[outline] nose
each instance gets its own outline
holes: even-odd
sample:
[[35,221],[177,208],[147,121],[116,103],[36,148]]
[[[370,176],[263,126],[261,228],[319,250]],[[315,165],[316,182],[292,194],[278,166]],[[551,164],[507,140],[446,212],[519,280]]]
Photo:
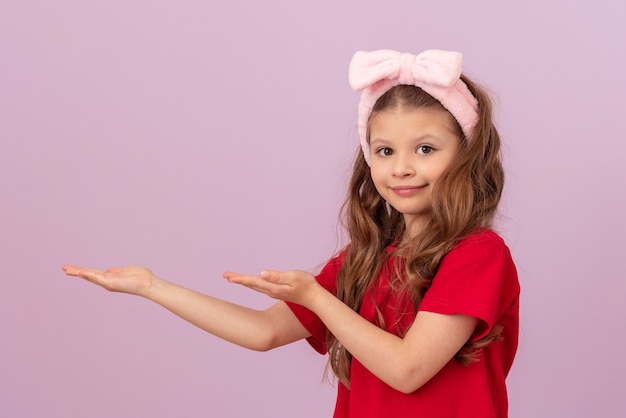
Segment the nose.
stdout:
[[394,162],[393,171],[393,175],[398,178],[407,178],[413,176],[416,172],[411,160],[408,156],[397,155],[397,157]]

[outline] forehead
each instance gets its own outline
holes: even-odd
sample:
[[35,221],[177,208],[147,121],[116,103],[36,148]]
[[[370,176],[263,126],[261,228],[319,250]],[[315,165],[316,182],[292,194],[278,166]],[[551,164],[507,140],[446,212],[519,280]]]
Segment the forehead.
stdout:
[[417,136],[428,135],[439,136],[447,138],[453,136],[460,139],[458,125],[456,121],[448,111],[442,109],[425,107],[419,108],[415,108],[400,107],[393,109],[388,109],[372,113],[368,125],[368,139],[373,140],[379,137],[383,138],[387,136]]

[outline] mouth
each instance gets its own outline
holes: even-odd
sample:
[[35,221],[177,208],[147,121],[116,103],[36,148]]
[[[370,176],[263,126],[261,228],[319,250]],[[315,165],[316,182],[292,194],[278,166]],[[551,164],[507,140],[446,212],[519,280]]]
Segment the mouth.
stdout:
[[419,192],[427,187],[427,185],[424,185],[420,186],[401,186],[391,187],[391,190],[396,194],[400,196],[410,196]]

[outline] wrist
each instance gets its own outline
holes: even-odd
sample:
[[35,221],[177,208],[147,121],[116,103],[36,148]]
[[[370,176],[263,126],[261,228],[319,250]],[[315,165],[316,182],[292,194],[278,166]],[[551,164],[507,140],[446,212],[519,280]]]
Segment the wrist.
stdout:
[[313,312],[318,313],[320,309],[327,305],[327,297],[334,297],[331,293],[327,291],[324,287],[316,283],[311,292],[311,296],[309,298],[307,302],[304,306]]
[[149,279],[144,288],[140,291],[139,295],[147,299],[151,300],[155,300],[157,293],[162,290],[165,286],[166,282],[162,279],[152,274],[151,274]]

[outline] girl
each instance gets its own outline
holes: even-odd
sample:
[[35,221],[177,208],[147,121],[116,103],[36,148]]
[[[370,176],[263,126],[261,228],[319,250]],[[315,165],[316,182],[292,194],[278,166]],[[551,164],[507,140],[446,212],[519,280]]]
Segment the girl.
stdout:
[[503,170],[499,157],[500,139],[492,121],[490,101],[485,93],[461,73],[461,54],[454,52],[430,50],[416,56],[388,50],[356,53],[349,68],[352,88],[363,91],[358,111],[361,150],[355,162],[344,212],[350,244],[327,264],[317,277],[302,271],[263,271],[259,275],[223,274],[228,281],[249,287],[280,301],[264,311],[253,310],[186,289],[157,277],[144,267],[113,268],[105,271],[65,265],[66,274],[83,278],[107,289],[144,296],[216,336],[253,350],[267,350],[305,338],[319,353],[329,353],[329,365],[340,382],[334,417],[506,417],[508,408],[505,381],[517,350],[519,287],[516,270],[507,246],[491,228],[503,186]]

